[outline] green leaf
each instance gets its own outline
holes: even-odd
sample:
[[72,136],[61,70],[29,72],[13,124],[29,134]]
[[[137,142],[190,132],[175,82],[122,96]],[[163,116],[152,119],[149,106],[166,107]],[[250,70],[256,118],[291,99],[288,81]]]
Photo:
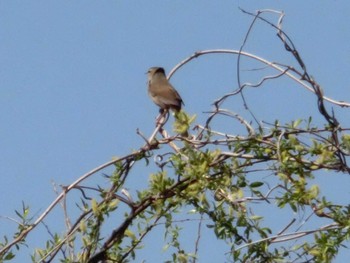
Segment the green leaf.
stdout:
[[252,188],[256,188],[261,186],[265,184],[262,182],[257,182],[259,181],[255,182],[254,182],[250,184],[251,189]]

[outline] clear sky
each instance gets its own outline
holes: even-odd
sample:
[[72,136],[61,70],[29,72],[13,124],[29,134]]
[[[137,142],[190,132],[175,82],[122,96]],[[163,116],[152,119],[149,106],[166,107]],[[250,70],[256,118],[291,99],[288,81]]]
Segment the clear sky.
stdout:
[[[158,109],[147,96],[145,71],[152,66],[163,66],[168,71],[188,56],[199,50],[212,49],[239,49],[252,18],[242,13],[237,7],[254,12],[258,9],[275,9],[285,11],[284,29],[293,40],[313,77],[321,84],[326,95],[338,100],[350,101],[349,73],[350,57],[350,38],[349,1],[206,1],[126,1],[12,1],[0,1],[0,179],[0,216],[15,217],[14,209],[20,210],[22,201],[29,205],[33,216],[39,215],[55,197],[52,182],[67,185],[91,169],[109,160],[114,156],[122,156],[143,145],[143,141],[136,133],[137,127],[147,137],[152,132]],[[198,122],[207,116],[201,112],[210,110],[213,100],[237,87],[235,70],[236,56],[211,55],[193,61],[175,74],[171,81],[185,100],[185,109],[189,114],[198,114]],[[315,100],[312,94],[289,80],[264,87],[247,92],[248,100],[260,120],[272,121],[278,118],[288,121],[316,113]],[[293,60],[283,51],[274,31],[266,26],[261,25],[255,28],[246,50],[266,59],[288,63]],[[0,237],[16,228],[14,223],[0,217]],[[349,127],[349,109],[334,108],[337,115]],[[14,262],[29,262],[31,250],[23,250]],[[335,183],[331,188],[349,197],[349,191]],[[237,102],[237,112],[243,113],[242,101]],[[40,239],[40,235],[33,234],[29,239]],[[344,180],[346,175],[331,175]],[[147,174],[143,174],[143,182],[147,182]],[[250,81],[249,74],[245,74],[245,81]],[[276,21],[278,17],[270,15],[271,20]],[[342,255],[350,256],[349,250]]]

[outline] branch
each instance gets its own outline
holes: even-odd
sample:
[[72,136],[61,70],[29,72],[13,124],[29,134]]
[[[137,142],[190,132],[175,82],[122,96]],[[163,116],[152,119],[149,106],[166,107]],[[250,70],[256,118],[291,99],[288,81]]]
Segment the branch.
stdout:
[[40,222],[51,212],[56,205],[60,203],[60,202],[71,190],[76,188],[80,183],[96,173],[118,162],[128,160],[136,160],[139,155],[144,153],[156,147],[152,142],[157,132],[161,129],[164,124],[166,120],[163,115],[160,115],[160,118],[155,129],[149,139],[147,143],[137,151],[131,154],[126,155],[123,157],[109,161],[97,167],[85,174],[79,178],[74,182],[68,186],[63,188],[63,190],[56,198],[37,219],[35,222],[21,232],[20,232],[18,236],[10,242],[0,250],[0,255],[5,254],[10,248],[24,239],[33,229],[37,227]]
[[[179,69],[192,60],[201,56],[211,54],[225,54],[242,55],[251,58],[260,62],[282,73],[284,72],[284,75],[301,85],[309,91],[315,93],[313,87],[309,85],[303,80],[294,75],[289,71],[287,71],[279,66],[274,62],[269,61],[260,57],[247,52],[239,52],[239,50],[219,49],[215,49],[211,50],[197,51],[192,55],[182,61],[177,65],[173,68],[169,74],[169,78]],[[350,102],[338,101],[330,98],[326,96],[323,96],[323,99],[333,104],[337,105],[341,107],[350,107]],[[235,91],[227,94],[218,100],[221,102],[226,97],[238,94],[241,90],[239,89]]]
[[279,234],[265,238],[251,242],[241,246],[233,251],[237,251],[249,246],[263,242],[275,240],[271,243],[285,242],[286,241],[292,240],[311,234],[318,232],[319,232],[330,230],[339,229],[343,228],[334,223],[317,229],[305,231],[295,232],[293,233]]

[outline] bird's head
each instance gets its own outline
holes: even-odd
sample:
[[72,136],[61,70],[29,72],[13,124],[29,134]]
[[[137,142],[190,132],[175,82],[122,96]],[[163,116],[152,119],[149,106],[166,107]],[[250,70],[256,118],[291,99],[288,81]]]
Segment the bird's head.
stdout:
[[165,72],[164,68],[160,67],[152,67],[147,71],[148,77],[149,82],[154,76],[159,74],[159,76],[164,76],[165,78]]

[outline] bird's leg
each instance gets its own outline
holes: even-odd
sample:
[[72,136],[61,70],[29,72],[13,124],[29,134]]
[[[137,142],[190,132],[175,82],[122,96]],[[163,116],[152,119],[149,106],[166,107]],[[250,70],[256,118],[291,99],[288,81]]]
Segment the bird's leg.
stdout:
[[159,110],[160,114],[159,115],[156,119],[156,126],[161,125],[159,126],[163,126],[167,121],[169,117],[169,111],[166,109],[161,109]]

